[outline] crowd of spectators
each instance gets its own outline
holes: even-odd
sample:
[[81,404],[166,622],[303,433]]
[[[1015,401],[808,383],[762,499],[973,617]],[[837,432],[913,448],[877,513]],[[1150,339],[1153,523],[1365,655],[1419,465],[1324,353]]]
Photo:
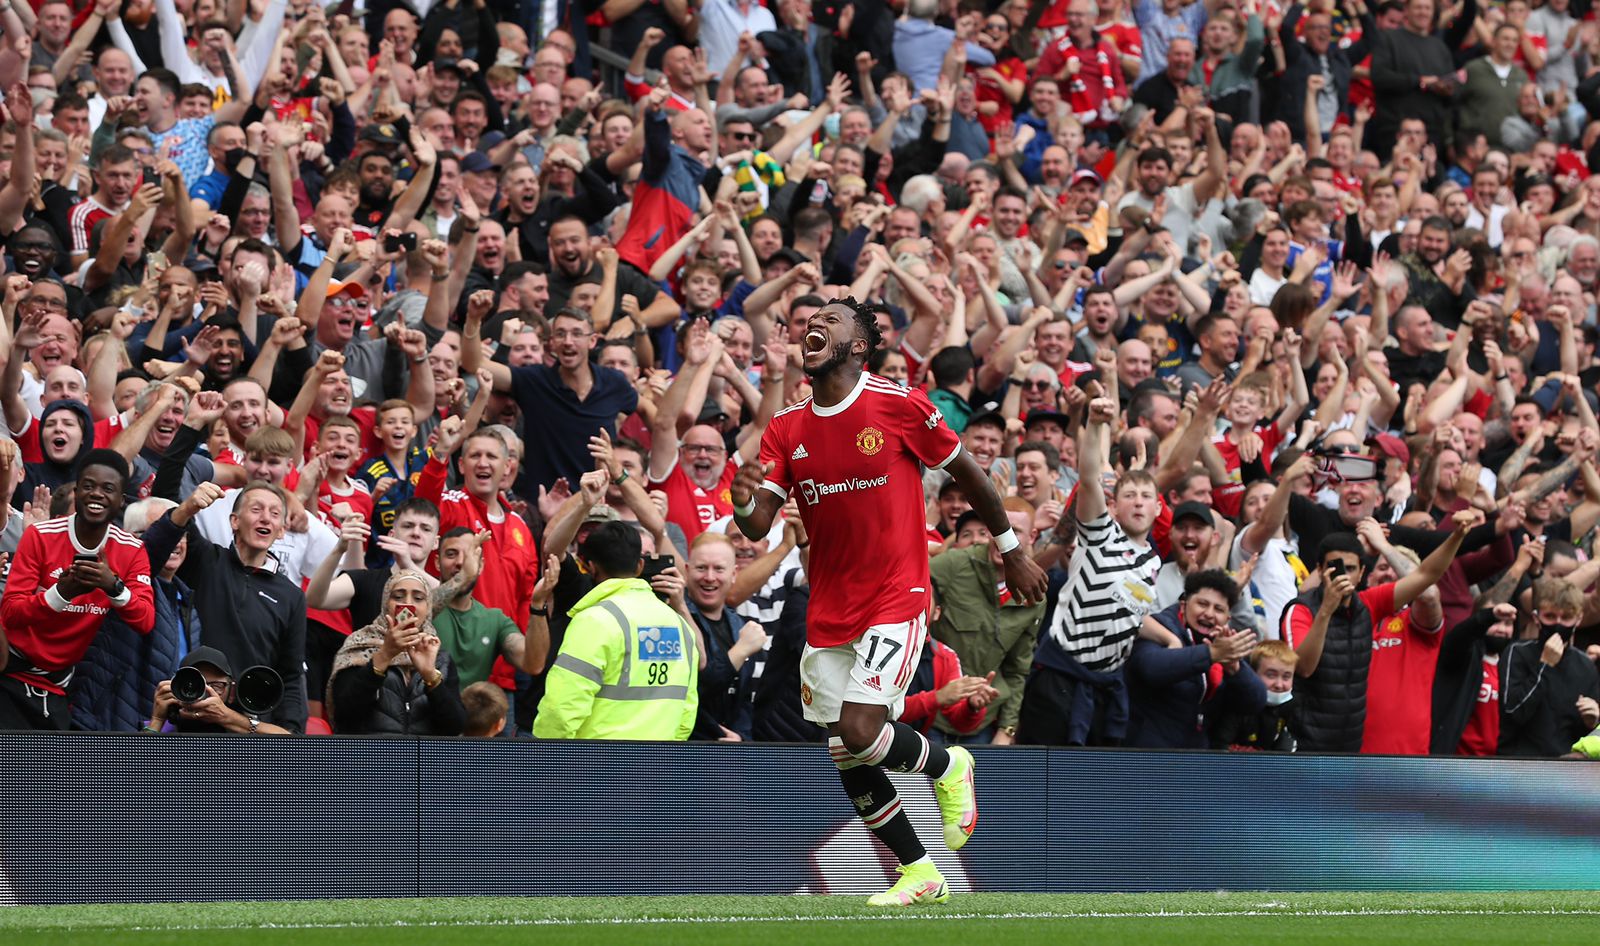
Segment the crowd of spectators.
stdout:
[[[776,414],[808,397],[798,349],[809,316],[846,295],[872,305],[883,340],[869,367],[899,385],[922,386],[1002,493],[1013,526],[1052,579],[1045,603],[1012,601],[989,533],[948,476],[924,476],[936,612],[903,718],[946,742],[1462,755],[1600,756],[1600,561],[1593,546],[1600,517],[1600,327],[1600,26],[1584,0],[1383,0],[850,0],[612,0],[586,4],[466,0],[0,0],[0,229],[6,260],[0,331],[5,587],[0,614],[0,728],[817,741],[798,682],[812,563],[798,495],[762,542],[732,527],[729,484]],[[251,708],[245,671],[264,666],[283,684],[274,706]],[[203,698],[173,684],[180,666],[204,674]]]

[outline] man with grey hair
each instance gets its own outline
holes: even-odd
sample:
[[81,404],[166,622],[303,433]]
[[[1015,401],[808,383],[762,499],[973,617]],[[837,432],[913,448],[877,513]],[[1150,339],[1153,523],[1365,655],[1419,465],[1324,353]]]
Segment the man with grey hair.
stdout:
[[1565,267],[1566,272],[1576,279],[1585,291],[1592,291],[1596,289],[1597,276],[1600,276],[1600,240],[1588,234],[1582,234],[1573,240],[1568,249]]
[[[957,39],[955,32],[933,23],[940,7],[938,0],[908,0],[905,16],[895,22],[893,42],[894,59],[898,70],[910,78],[914,94],[935,89],[946,53]],[[967,64],[976,68],[995,66],[994,55],[975,42],[965,39]]]
[[925,174],[919,174],[908,179],[902,187],[898,206],[911,209],[925,222],[931,222],[946,209],[946,198],[944,188],[936,176]]

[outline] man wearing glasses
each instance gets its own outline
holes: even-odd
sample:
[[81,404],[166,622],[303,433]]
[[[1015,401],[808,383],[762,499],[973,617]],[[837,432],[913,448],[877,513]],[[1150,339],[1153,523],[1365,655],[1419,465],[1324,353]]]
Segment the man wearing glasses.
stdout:
[[493,290],[478,290],[469,298],[463,331],[461,374],[471,376],[484,367],[493,375],[493,390],[511,394],[522,413],[524,443],[539,447],[525,451],[514,492],[531,502],[562,478],[575,485],[583,473],[595,468],[588,441],[602,429],[614,439],[618,417],[634,413],[638,405],[638,394],[623,372],[590,363],[590,355],[598,336],[587,312],[558,306],[553,296],[545,311],[555,310],[550,326],[549,351],[555,363],[514,367],[484,359],[480,341],[483,320],[494,306]]

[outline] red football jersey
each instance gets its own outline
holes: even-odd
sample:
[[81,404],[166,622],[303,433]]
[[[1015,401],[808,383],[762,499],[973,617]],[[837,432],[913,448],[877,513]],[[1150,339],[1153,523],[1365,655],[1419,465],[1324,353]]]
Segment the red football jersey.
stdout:
[[960,440],[921,390],[904,388],[865,372],[846,399],[831,407],[817,406],[810,397],[776,415],[761,441],[760,462],[774,464],[763,487],[785,497],[797,490],[801,516],[812,542],[807,642],[818,648],[849,643],[874,624],[905,622],[927,611],[930,603],[930,582],[921,465],[942,469],[960,453]]
[[318,486],[318,512],[332,529],[337,532],[339,528],[338,522],[332,518],[332,510],[335,505],[342,503],[348,504],[353,512],[363,517],[364,521],[371,523],[373,519],[373,503],[370,490],[366,483],[354,477],[346,477],[350,488],[349,493],[335,494],[325,477]]
[[[62,603],[54,588],[77,554],[95,554],[123,581],[132,599],[116,610],[117,616],[140,633],[147,633],[154,627],[155,609],[148,558],[141,540],[113,525],[98,550],[80,547],[73,531],[73,515],[29,526],[23,533],[17,552],[13,556],[0,610],[10,646],[30,659],[36,669],[54,673],[72,668],[86,652],[114,605],[100,588]],[[61,688],[14,662],[6,670],[33,685],[61,693]]]
[[688,541],[692,541],[718,519],[733,514],[730,487],[739,465],[734,459],[730,459],[712,490],[703,489],[692,481],[680,462],[675,462],[667,476],[659,481],[651,480],[648,487],[662,490],[668,496],[667,520],[679,525]]
[[1415,627],[1410,607],[1375,625],[1367,695],[1367,710],[1361,752],[1373,754],[1426,755],[1430,752],[1432,691],[1438,654],[1442,639],[1442,627],[1431,632]]
[[[484,548],[483,569],[473,589],[473,598],[486,607],[500,610],[525,634],[529,617],[533,587],[538,580],[541,560],[532,532],[521,517],[503,504],[504,518],[497,522],[489,518],[486,504],[463,491],[444,489],[448,468],[443,460],[434,457],[425,466],[419,478],[415,495],[434,503],[440,510],[440,535],[460,526],[479,532],[488,529],[492,537]],[[504,658],[496,658],[491,675],[491,681],[505,688],[515,688],[514,672]],[[430,563],[430,571],[437,575],[436,560]]]
[[1483,661],[1482,678],[1476,702],[1456,751],[1458,755],[1473,756],[1492,756],[1497,755],[1500,723],[1499,681],[1498,655],[1485,654]]

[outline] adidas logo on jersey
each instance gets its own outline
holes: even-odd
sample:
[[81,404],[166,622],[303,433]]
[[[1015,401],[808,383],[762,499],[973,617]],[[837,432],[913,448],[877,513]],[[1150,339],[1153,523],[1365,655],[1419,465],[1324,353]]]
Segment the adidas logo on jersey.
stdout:
[[802,459],[807,458],[809,455],[803,444],[797,446],[791,457],[792,462]]
[[881,690],[881,681],[879,675],[875,675],[865,680],[863,686],[876,690]]

